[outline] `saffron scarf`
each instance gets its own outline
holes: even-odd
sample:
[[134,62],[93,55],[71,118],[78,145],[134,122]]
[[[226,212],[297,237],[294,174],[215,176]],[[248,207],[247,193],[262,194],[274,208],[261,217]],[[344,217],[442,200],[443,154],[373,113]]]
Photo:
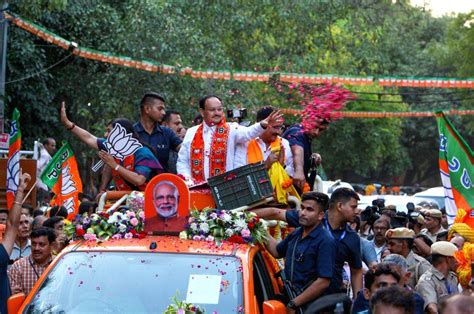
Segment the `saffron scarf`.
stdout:
[[[211,177],[224,173],[226,169],[227,147],[227,143],[229,132],[229,127],[223,118],[222,120],[216,127],[215,131],[212,136],[210,148],[209,163],[209,177]],[[200,182],[205,181],[204,166],[204,153],[205,149],[203,133],[204,125],[204,121],[198,128],[194,137],[191,143],[190,160],[191,158],[191,173],[193,180]]]
[[[247,162],[248,164],[255,163],[262,161],[263,161],[263,155],[259,145],[257,141],[257,139],[251,139],[253,140],[249,141],[247,152]],[[270,144],[271,151],[274,152],[280,153],[281,145],[281,138],[277,136],[277,139]],[[284,153],[284,149],[281,153],[285,154]],[[285,156],[284,159],[285,161]]]

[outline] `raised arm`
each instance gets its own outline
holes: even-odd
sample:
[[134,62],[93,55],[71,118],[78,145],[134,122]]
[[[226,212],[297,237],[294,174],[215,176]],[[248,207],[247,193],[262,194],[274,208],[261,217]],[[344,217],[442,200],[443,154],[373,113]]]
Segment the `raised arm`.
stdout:
[[74,123],[69,120],[66,113],[65,102],[61,102],[60,118],[61,122],[65,127],[65,128],[76,136],[83,142],[92,148],[96,149],[97,151],[98,147],[97,142],[97,137],[93,135],[86,130],[81,128]]
[[4,239],[2,243],[7,253],[10,255],[12,251],[14,242],[15,241],[20,223],[21,210],[24,193],[29,181],[31,180],[31,176],[27,173],[22,173],[20,168],[20,173],[19,184],[16,192],[14,201],[8,217]]

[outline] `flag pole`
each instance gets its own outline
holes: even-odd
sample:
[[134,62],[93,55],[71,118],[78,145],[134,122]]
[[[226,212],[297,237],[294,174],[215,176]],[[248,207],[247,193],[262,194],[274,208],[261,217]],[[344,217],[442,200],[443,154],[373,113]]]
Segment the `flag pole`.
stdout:
[[34,183],[26,195],[21,203],[22,206],[23,204],[29,196],[34,188],[35,188],[35,184]]

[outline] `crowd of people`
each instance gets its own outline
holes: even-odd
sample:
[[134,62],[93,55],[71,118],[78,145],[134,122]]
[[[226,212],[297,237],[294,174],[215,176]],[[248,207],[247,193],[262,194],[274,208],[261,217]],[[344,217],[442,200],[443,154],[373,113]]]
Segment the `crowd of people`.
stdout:
[[[298,124],[285,128],[281,112],[271,107],[263,107],[257,112],[255,124],[244,126],[236,122],[227,122],[221,98],[214,95],[205,96],[199,102],[199,114],[193,122],[194,126],[186,130],[179,112],[166,109],[166,100],[159,93],[146,93],[139,103],[139,120],[134,123],[124,118],[114,119],[106,125],[104,137],[98,137],[76,124],[67,116],[65,103],[61,106],[60,119],[65,128],[97,152],[104,165],[97,196],[111,188],[112,181],[116,190],[144,190],[148,182],[157,174],[165,172],[179,174],[188,182],[198,184],[212,177],[244,165],[262,161],[269,170],[274,163],[280,163],[302,196],[301,209],[260,208],[253,211],[262,218],[285,221],[294,230],[279,242],[269,235],[266,249],[276,258],[284,258],[286,281],[294,292],[294,297],[287,300],[288,313],[308,309],[321,297],[343,292],[353,297],[350,306],[352,313],[379,313],[392,309],[394,313],[474,313],[474,299],[467,288],[461,291],[455,272],[456,262],[454,255],[462,246],[457,237],[448,243],[446,213],[430,204],[422,204],[414,210],[419,214],[400,222],[392,208],[379,206],[380,215],[361,218],[361,210],[358,205],[359,195],[349,188],[338,188],[329,196],[321,192],[303,192],[311,189],[310,169],[321,162],[321,156],[312,152],[312,140],[329,127],[330,121],[321,118],[315,129],[307,130]],[[68,244],[63,229],[67,211],[62,207],[51,208],[46,212],[26,206],[22,202],[25,187],[30,178],[23,173],[12,210],[0,210],[0,224],[6,224],[5,235],[0,246],[1,280],[0,284],[1,312],[6,314],[6,300],[10,293],[23,292],[27,294],[57,253]],[[109,133],[118,125],[141,145],[132,155],[121,158],[112,154],[106,143]],[[37,189],[47,196],[48,191],[39,178],[39,174],[56,150],[54,138],[44,140],[38,167]],[[96,205],[91,197],[84,195],[79,210],[79,214],[95,212]]]

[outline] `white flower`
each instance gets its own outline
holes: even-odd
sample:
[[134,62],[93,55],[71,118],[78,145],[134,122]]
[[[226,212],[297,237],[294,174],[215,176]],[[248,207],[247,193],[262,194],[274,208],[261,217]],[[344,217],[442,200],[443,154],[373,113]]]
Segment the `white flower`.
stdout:
[[118,221],[120,213],[116,212],[115,212],[108,218],[107,222],[110,224],[116,223]]
[[237,228],[235,229],[240,230],[247,228],[247,224],[245,220],[243,219],[239,219],[234,222],[234,223]]
[[141,143],[137,139],[133,138],[131,133],[127,133],[125,129],[121,125],[117,123],[109,135],[106,142],[104,143],[107,149],[109,154],[121,160],[128,156],[132,155],[137,150],[142,147]]
[[209,226],[208,224],[204,222],[205,223],[201,223],[200,226],[200,230],[206,233],[209,231]]
[[235,232],[231,229],[229,228],[225,230],[225,234],[229,237],[231,237],[234,233]]
[[211,235],[208,236],[204,239],[207,241],[213,241],[216,239]]
[[188,235],[186,231],[181,231],[179,234],[179,238],[183,240],[186,240],[188,237]]
[[210,214],[210,218],[213,219],[217,219],[218,217],[218,215],[214,212]]
[[199,220],[202,221],[206,221],[207,219],[207,215],[205,213],[201,213],[199,216]]
[[123,224],[119,224],[118,228],[120,233],[121,231],[122,233],[126,231],[127,227],[127,226]]
[[232,219],[231,215],[230,215],[227,213],[226,213],[222,215],[222,220],[226,222],[230,221]]
[[198,228],[196,223],[191,223],[190,225],[190,229],[193,231],[197,231]]

